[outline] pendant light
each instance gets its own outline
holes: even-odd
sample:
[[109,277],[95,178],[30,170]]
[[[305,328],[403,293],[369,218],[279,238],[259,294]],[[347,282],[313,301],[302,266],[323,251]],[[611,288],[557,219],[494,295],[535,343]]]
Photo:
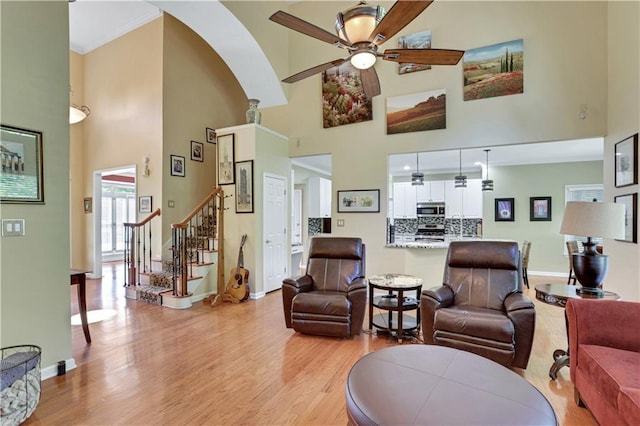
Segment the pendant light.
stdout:
[[420,172],[419,167],[419,153],[416,153],[416,172],[412,173],[411,178],[411,185],[414,186],[423,186],[424,184],[424,174]]
[[462,173],[461,150],[459,150],[459,175],[455,176],[455,188],[466,188],[467,186],[467,178],[464,174],[463,176]]
[[489,168],[488,157],[490,149],[485,149],[486,157],[486,179],[482,180],[482,191],[493,191],[494,187],[494,181],[489,179]]

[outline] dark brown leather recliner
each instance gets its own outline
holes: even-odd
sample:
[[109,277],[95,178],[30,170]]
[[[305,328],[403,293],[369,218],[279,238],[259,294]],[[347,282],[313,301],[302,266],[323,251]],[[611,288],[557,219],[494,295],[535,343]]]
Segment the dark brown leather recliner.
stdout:
[[342,337],[348,337],[361,333],[365,314],[367,294],[367,284],[365,278],[365,247],[360,238],[348,238],[314,237],[310,243],[306,274],[297,278],[288,278],[283,281],[282,289],[283,305],[286,326],[302,333]]
[[471,352],[490,359],[508,367],[526,368],[531,352],[535,326],[535,308],[531,300],[522,293],[522,273],[520,255],[517,242],[489,241],[457,241],[450,244],[445,267],[443,286],[422,291],[420,304],[422,319],[422,329],[425,343],[447,346]]

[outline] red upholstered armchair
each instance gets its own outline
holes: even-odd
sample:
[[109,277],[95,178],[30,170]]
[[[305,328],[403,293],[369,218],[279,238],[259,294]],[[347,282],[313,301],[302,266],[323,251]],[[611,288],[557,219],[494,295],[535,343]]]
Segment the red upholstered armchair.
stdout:
[[640,303],[622,301],[569,299],[566,308],[568,327],[570,362],[570,376],[574,387],[576,403],[587,406],[600,425],[640,425],[640,331]]
[[367,287],[365,276],[365,247],[360,238],[348,238],[314,237],[310,243],[306,274],[297,278],[288,278],[283,281],[282,289],[283,305],[286,326],[302,333],[344,337],[361,334],[366,307]]

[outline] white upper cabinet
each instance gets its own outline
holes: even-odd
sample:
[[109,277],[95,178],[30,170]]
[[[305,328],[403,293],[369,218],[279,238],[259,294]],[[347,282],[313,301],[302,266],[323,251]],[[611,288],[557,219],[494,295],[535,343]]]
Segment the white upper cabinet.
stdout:
[[331,217],[332,199],[331,186],[332,182],[330,180],[319,177],[312,177],[308,179],[308,190],[309,200],[308,198],[309,210],[308,217],[313,218],[318,218]]
[[397,182],[393,184],[393,206],[394,218],[417,218],[416,199],[416,186],[412,186],[410,182]]
[[425,181],[423,186],[417,186],[417,202],[445,202],[445,181]]
[[467,188],[464,189],[463,200],[463,216],[469,218],[483,218],[483,193],[481,189],[481,179],[469,179],[467,182]]

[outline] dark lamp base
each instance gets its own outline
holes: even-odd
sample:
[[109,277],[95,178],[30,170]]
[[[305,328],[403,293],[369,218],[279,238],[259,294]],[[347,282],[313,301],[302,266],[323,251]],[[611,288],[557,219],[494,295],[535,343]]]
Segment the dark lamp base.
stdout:
[[576,289],[576,294],[581,294],[586,296],[599,297],[603,297],[604,295],[604,291],[598,288],[588,287],[583,287]]

